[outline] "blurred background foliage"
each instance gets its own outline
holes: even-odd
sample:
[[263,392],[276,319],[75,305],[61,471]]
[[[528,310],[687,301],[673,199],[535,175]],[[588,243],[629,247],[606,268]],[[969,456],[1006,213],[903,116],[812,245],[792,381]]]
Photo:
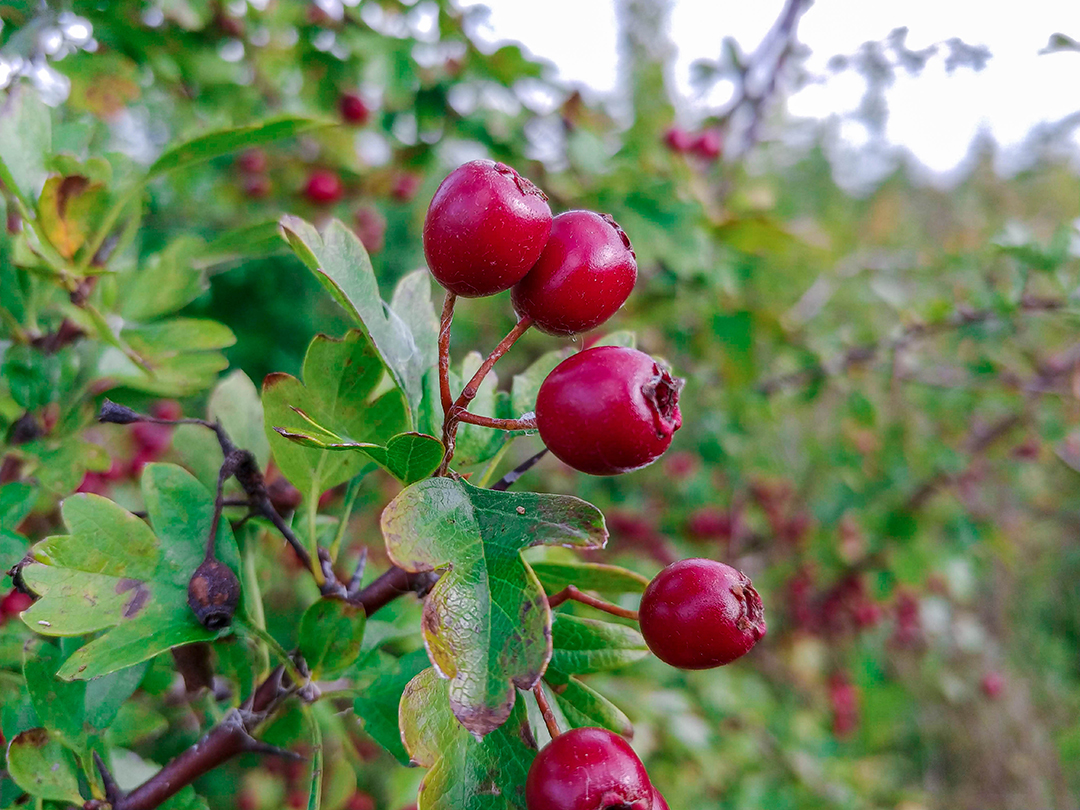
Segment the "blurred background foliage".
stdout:
[[[637,290],[606,330],[634,330],[641,349],[666,358],[687,382],[682,397],[684,424],[666,458],[647,470],[609,480],[581,476],[548,458],[532,474],[535,488],[579,494],[604,510],[613,538],[602,558],[648,574],[684,555],[718,558],[748,572],[764,596],[770,633],[748,658],[720,671],[681,673],[652,660],[595,680],[635,722],[634,744],[673,808],[1067,808],[1080,801],[1080,350],[1078,331],[1080,182],[1054,135],[1034,144],[1030,167],[1008,178],[995,173],[992,142],[977,143],[973,170],[947,190],[914,183],[902,168],[854,194],[838,183],[824,123],[811,132],[785,115],[783,96],[800,82],[797,21],[806,4],[788,3],[766,49],[702,66],[702,82],[724,72],[744,90],[678,140],[666,87],[662,0],[627,0],[618,5],[627,101],[618,111],[591,102],[513,44],[485,51],[469,38],[470,16],[444,0],[332,2],[70,2],[64,11],[4,0],[0,4],[0,79],[32,85],[54,106],[54,141],[78,160],[105,157],[113,179],[135,172],[177,139],[286,112],[337,119],[339,125],[160,178],[149,186],[144,225],[118,262],[163,267],[161,279],[208,279],[181,314],[220,321],[237,337],[224,356],[256,381],[272,370],[295,374],[312,335],[345,331],[343,314],[276,238],[272,223],[285,211],[323,222],[333,215],[355,228],[371,253],[383,288],[423,263],[420,235],[425,208],[441,178],[458,163],[481,155],[508,162],[547,191],[556,210],[578,207],[610,212],[632,239],[641,266]],[[373,809],[404,807],[421,773],[399,769],[355,727],[339,729],[343,760]],[[199,784],[214,806],[277,807],[290,801],[288,767],[251,761],[213,773]],[[487,350],[514,324],[504,295],[459,307],[452,351]],[[281,623],[309,595],[268,542],[265,566],[271,630],[285,640],[296,630]],[[837,64],[868,76],[867,126],[883,113],[871,94],[902,61],[903,37],[893,36]],[[60,387],[23,406],[11,396],[21,367],[36,375],[41,357],[5,357],[2,423],[9,446],[25,409],[46,422]],[[352,538],[378,558],[377,514],[394,490],[388,479],[362,491]],[[530,333],[499,366],[502,384],[553,346],[550,338]],[[68,423],[122,457],[126,431],[89,428],[91,410],[83,407]],[[333,204],[312,202],[304,187],[317,168],[335,172],[344,189]],[[191,740],[157,730],[138,737],[147,758],[166,757]],[[44,502],[21,530],[36,539],[57,520]],[[367,114],[342,123],[341,94],[357,93]],[[206,393],[182,391],[185,412],[203,412]],[[538,438],[517,440],[506,461],[534,453]],[[763,90],[738,84],[752,69],[772,77]],[[10,272],[3,277],[4,308],[16,308]],[[955,47],[949,56],[978,63],[986,54]],[[56,484],[54,499],[75,489],[77,479]],[[0,268],[14,247],[0,239]]]

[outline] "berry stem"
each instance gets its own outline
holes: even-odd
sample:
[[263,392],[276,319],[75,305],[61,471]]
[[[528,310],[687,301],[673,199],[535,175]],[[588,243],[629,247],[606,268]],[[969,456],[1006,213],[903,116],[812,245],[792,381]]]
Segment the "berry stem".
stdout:
[[478,393],[480,385],[497,362],[530,327],[533,322],[532,318],[524,315],[483,362],[466,386],[454,404],[454,410],[465,410]]
[[[457,427],[462,420],[477,424],[485,424],[475,420],[488,418],[469,414],[467,410],[469,404],[476,396],[482,382],[497,362],[530,327],[534,321],[528,316],[521,318],[484,361],[462,391],[460,395],[445,412],[442,441],[445,448],[444,456],[436,475],[441,476],[446,475],[454,453]],[[447,379],[449,359],[449,322],[447,313],[448,307],[444,306],[443,318],[444,332],[440,332],[440,384],[442,384],[442,366],[444,359],[447,364]],[[491,420],[485,425],[506,430],[529,429],[535,428],[535,423],[531,427],[517,427],[519,420]],[[447,399],[443,396],[444,407]],[[450,300],[450,292],[446,299]]]
[[536,430],[536,422],[535,417],[512,419],[502,419],[483,416],[467,411],[457,411],[456,416],[457,421],[507,431]]
[[538,682],[532,690],[548,731],[552,739],[558,737],[561,733],[557,720],[546,695],[543,690],[542,682]]
[[577,601],[618,617],[638,621],[638,611],[624,608],[580,591],[576,586],[570,585],[547,599],[551,610],[569,600]]
[[454,292],[447,291],[441,317],[438,344],[438,363],[440,391],[444,417],[449,414],[453,404],[449,381],[451,323],[457,296]]

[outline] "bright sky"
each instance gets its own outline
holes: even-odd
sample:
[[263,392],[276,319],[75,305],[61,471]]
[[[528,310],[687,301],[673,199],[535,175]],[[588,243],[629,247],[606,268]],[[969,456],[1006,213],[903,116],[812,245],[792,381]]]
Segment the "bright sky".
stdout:
[[[994,3],[975,0],[817,0],[800,22],[799,38],[815,52],[808,67],[823,73],[825,61],[834,54],[853,54],[864,41],[883,39],[894,27],[907,26],[909,47],[916,49],[957,36],[968,44],[988,46],[993,57],[979,74],[963,67],[947,75],[941,58],[932,61],[918,78],[901,77],[887,95],[890,111],[887,138],[907,148],[932,171],[946,172],[963,158],[975,133],[987,128],[1007,152],[1014,151],[1033,125],[1061,118],[1080,109],[1080,51],[1039,56],[1052,33],[1060,32],[1080,40],[1080,0],[1030,0]],[[491,8],[489,35],[492,40],[520,40],[533,54],[556,63],[561,78],[607,92],[615,88],[617,64],[614,0],[546,0],[541,4],[519,0],[483,0]],[[690,97],[689,66],[696,59],[717,57],[723,37],[732,35],[747,53],[755,49],[783,6],[783,0],[673,0],[672,36],[680,51],[675,76],[680,92]],[[862,94],[863,83],[849,73],[825,85],[810,88],[790,99],[791,113],[820,118],[853,110]],[[866,135],[858,126],[846,126],[842,134],[855,145]]]

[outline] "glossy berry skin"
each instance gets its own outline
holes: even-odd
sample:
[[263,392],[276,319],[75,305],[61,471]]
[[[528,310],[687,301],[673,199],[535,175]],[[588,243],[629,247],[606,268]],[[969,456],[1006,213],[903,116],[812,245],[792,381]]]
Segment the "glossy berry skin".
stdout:
[[536,264],[512,290],[512,303],[519,316],[529,316],[540,330],[553,335],[569,335],[590,330],[608,320],[624,303],[636,283],[637,273],[636,257],[628,237],[610,216],[588,211],[577,210],[563,213],[552,219],[551,233]]
[[370,116],[370,111],[367,105],[361,97],[355,93],[343,93],[339,99],[339,111],[344,121],[351,124],[362,125],[366,123]]
[[666,451],[674,433],[682,425],[677,396],[682,382],[674,378],[647,354],[631,348],[604,346],[585,350],[560,363],[541,384],[536,401],[536,422],[541,438],[554,455],[573,468],[594,475],[612,475],[627,472],[648,465]]
[[652,810],[670,810],[669,806],[664,798],[654,786],[652,799],[653,801]]
[[525,786],[527,810],[653,810],[653,789],[642,763],[628,743],[621,737],[607,730],[598,728],[578,728],[559,735],[540,751],[529,770]]
[[0,621],[9,617],[14,617],[26,610],[33,604],[33,598],[28,595],[13,589],[0,600]]
[[425,219],[423,234],[424,251],[431,273],[444,288],[462,297],[483,297],[508,289],[524,277],[540,256],[551,230],[552,218],[546,195],[508,166],[488,160],[475,160],[458,167],[445,178],[434,195]]
[[745,654],[765,635],[766,629],[761,598],[746,575],[726,564],[706,559],[692,558],[677,562],[665,568],[650,582],[643,595],[639,611],[640,629],[650,649],[664,662],[681,669],[707,669],[727,664]]
[[321,169],[315,169],[309,176],[304,191],[305,195],[310,202],[320,205],[328,205],[337,201],[341,198],[343,191],[342,183],[338,175],[332,171]]

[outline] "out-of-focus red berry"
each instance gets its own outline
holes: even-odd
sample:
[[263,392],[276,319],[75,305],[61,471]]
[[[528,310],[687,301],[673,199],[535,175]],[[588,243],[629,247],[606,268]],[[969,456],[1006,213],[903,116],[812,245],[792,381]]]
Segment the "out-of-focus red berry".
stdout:
[[343,93],[339,99],[339,110],[343,120],[350,124],[359,125],[365,124],[370,119],[370,110],[361,96],[355,93]]
[[33,597],[14,589],[0,600],[0,620],[16,616],[30,607],[34,602]]
[[697,456],[693,453],[688,451],[677,451],[669,453],[665,459],[664,468],[668,476],[676,480],[684,480],[696,473],[700,466]]
[[422,178],[419,174],[412,172],[401,172],[395,178],[391,190],[391,194],[394,199],[403,202],[411,201],[418,191],[422,183]]
[[980,683],[980,687],[985,696],[991,699],[997,699],[1005,688],[1005,678],[1000,672],[992,671],[985,674],[982,678]]
[[723,508],[706,506],[694,510],[687,519],[686,529],[689,536],[693,539],[701,541],[728,539],[732,536],[733,520],[731,513]]
[[701,132],[693,142],[692,149],[696,155],[707,160],[714,160],[720,156],[722,149],[722,139],[719,132],[715,130],[710,129]]
[[76,490],[79,493],[90,493],[98,495],[106,495],[110,487],[110,483],[102,474],[88,470],[84,475],[82,480]]
[[242,182],[242,190],[245,196],[251,199],[259,199],[267,197],[270,193],[272,186],[269,178],[263,175],[252,175],[244,178]]
[[384,248],[387,223],[385,217],[375,208],[371,206],[364,206],[357,209],[354,215],[354,231],[369,254],[377,254]]
[[671,151],[679,154],[683,154],[691,150],[695,143],[695,139],[693,135],[684,129],[677,127],[671,127],[665,134],[664,139],[665,143]]
[[268,166],[268,161],[266,153],[261,149],[257,147],[249,147],[240,153],[236,159],[236,165],[243,172],[250,174],[261,174],[265,172]]
[[346,810],[376,810],[376,803],[371,795],[362,791],[355,791],[349,798],[345,806]]
[[156,457],[165,451],[170,446],[173,430],[171,426],[152,423],[135,423],[131,428],[132,435],[138,447],[139,452]]
[[335,172],[324,169],[314,169],[309,176],[304,191],[305,195],[310,202],[319,205],[329,205],[336,202],[342,197],[344,189],[340,178]]
[[846,674],[839,672],[832,675],[829,682],[829,698],[832,716],[833,733],[838,737],[845,737],[851,734],[858,726],[859,714],[859,698],[857,688],[851,683]]

